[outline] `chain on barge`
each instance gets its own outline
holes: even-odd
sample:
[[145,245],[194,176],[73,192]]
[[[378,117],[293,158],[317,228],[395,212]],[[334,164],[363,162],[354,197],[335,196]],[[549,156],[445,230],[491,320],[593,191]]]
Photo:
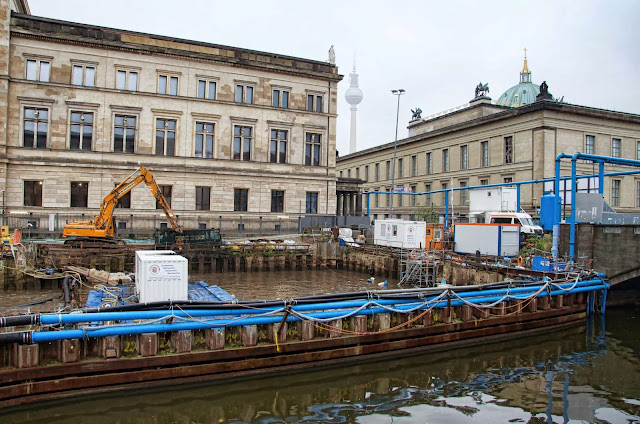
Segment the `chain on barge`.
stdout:
[[126,389],[254,376],[259,374],[288,372],[309,367],[328,366],[389,356],[448,349],[547,332],[584,322],[593,313],[604,312],[608,285],[604,275],[591,272],[574,272],[557,279],[536,278],[479,285],[430,287],[329,294],[279,300],[239,301],[222,289],[205,283],[189,284],[188,299],[183,301],[168,300],[131,303],[141,294],[130,286],[107,287],[90,293],[84,309],[68,313],[45,313],[0,318],[0,325],[6,332],[0,333],[0,382],[0,407],[64,397]]

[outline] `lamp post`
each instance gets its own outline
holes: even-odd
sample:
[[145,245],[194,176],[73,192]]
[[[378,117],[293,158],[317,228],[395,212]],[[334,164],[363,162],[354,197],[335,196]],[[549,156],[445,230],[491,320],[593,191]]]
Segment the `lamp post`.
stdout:
[[389,219],[392,219],[393,205],[394,200],[393,196],[395,189],[395,176],[396,154],[397,150],[398,130],[399,112],[399,108],[400,96],[405,93],[405,89],[395,89],[391,90],[392,94],[397,96],[397,108],[396,125],[395,134],[394,149],[392,171],[392,181],[390,199],[390,208]]

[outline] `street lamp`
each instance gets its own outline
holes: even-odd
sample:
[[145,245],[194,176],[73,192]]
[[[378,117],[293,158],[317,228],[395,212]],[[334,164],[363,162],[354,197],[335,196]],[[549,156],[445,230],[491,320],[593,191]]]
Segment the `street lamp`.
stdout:
[[399,109],[400,96],[405,93],[405,89],[395,89],[391,90],[392,94],[397,96],[397,110],[396,123],[395,136],[394,149],[392,171],[392,181],[390,199],[390,208],[389,219],[392,219],[393,205],[393,194],[395,190],[395,173],[396,155],[397,149],[398,131]]

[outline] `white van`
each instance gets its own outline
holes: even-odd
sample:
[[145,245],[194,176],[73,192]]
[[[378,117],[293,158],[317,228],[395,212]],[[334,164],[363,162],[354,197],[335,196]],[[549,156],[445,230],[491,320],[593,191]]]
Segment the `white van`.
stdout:
[[486,212],[485,223],[512,224],[519,224],[521,227],[521,239],[524,241],[528,235],[536,235],[543,236],[543,230],[539,225],[535,225],[530,215],[526,213],[518,212]]

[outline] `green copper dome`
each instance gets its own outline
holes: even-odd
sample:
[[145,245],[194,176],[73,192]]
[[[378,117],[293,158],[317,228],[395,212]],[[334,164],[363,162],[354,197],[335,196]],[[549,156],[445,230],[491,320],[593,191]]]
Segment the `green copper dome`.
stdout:
[[517,107],[534,103],[536,101],[536,97],[540,92],[540,87],[531,81],[531,72],[528,68],[527,59],[525,54],[524,65],[522,70],[520,73],[520,83],[510,88],[501,95],[496,104],[498,104],[506,106]]

